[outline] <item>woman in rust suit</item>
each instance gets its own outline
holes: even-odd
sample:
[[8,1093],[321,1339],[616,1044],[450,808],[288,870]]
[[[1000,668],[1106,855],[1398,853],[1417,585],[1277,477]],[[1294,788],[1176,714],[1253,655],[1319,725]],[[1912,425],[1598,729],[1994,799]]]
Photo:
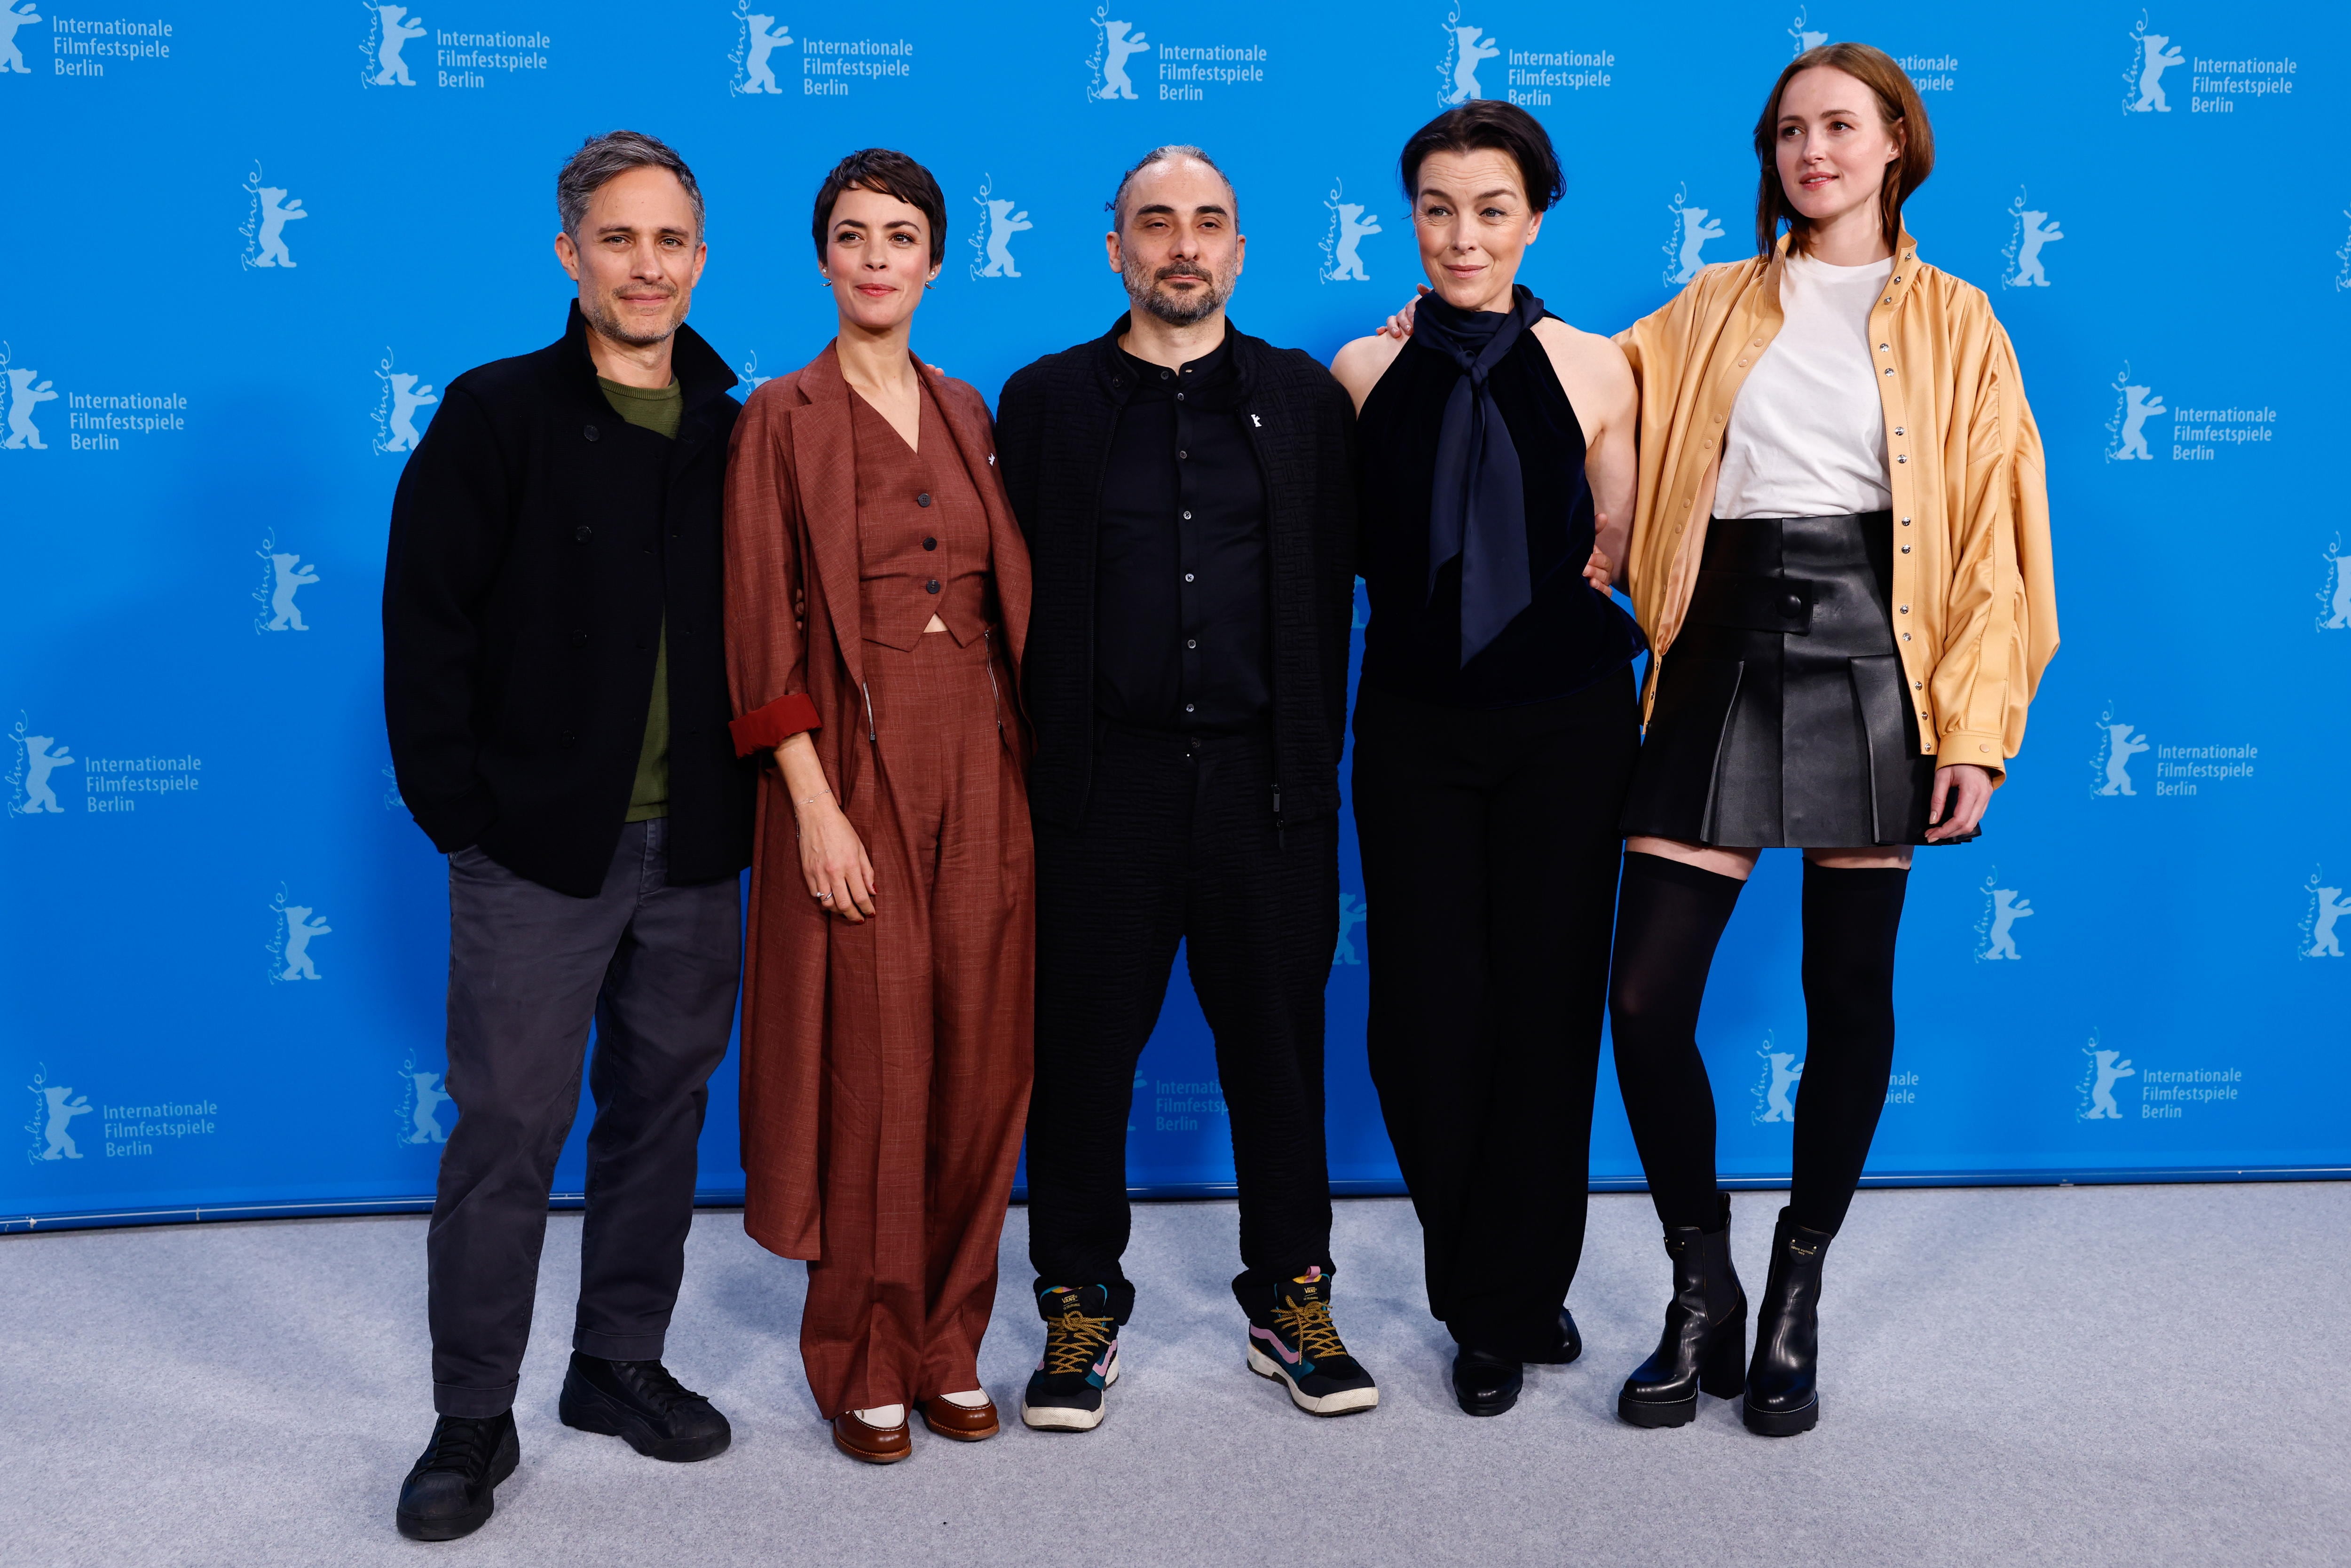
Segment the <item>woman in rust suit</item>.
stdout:
[[842,1452],[881,1464],[910,1454],[909,1404],[936,1435],[974,1441],[998,1430],[975,1363],[995,1296],[998,1239],[1023,1130],[1032,1063],[1032,863],[1018,672],[1029,601],[1029,559],[996,471],[991,423],[980,395],[912,358],[910,319],[944,253],[944,202],[930,173],[903,154],[870,149],[844,160],[822,185],[812,219],[816,251],[839,306],[839,336],[813,362],[755,392],[736,430],[726,490],[726,632],[738,753],[775,752],[759,799],[744,994],[742,1116],[747,1233],[772,1251],[810,1264],[800,1348],[812,1392]]

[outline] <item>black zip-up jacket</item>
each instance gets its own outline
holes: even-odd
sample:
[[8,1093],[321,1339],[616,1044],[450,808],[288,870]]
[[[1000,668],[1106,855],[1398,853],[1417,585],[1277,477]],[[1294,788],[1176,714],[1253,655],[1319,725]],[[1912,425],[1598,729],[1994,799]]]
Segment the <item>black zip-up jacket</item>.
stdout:
[[[1279,823],[1310,821],[1337,810],[1353,593],[1356,517],[1353,403],[1326,370],[1304,351],[1275,348],[1227,324],[1245,424],[1265,481],[1269,512],[1273,745],[1277,784],[1268,808]],[[1120,412],[1135,386],[1116,345],[1128,322],[1123,315],[1102,337],[1040,360],[1011,376],[1001,392],[996,427],[999,467],[1033,561],[1034,596],[1024,667],[1024,694],[1038,744],[1030,775],[1030,809],[1040,821],[1067,826],[1081,819],[1090,798],[1095,723],[1095,569],[1104,470]]]
[[735,374],[695,332],[681,327],[673,350],[684,407],[674,440],[626,423],[602,395],[576,301],[563,339],[538,351],[483,365],[452,381],[400,479],[392,507],[383,598],[385,712],[398,785],[406,806],[441,852],[477,845],[499,864],[558,892],[586,898],[600,891],[625,819],[645,729],[659,639],[666,618],[670,721],[667,879],[680,886],[733,876],[749,862],[755,773],[734,755],[724,660],[721,522],[724,470],[736,416]]

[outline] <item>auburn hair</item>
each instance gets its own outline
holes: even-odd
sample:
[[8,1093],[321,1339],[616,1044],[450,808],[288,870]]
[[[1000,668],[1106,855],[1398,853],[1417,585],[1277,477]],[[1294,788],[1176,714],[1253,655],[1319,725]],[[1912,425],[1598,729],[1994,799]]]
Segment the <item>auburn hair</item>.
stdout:
[[1819,68],[1834,68],[1856,79],[1875,95],[1882,120],[1893,133],[1900,151],[1886,170],[1878,198],[1882,230],[1889,249],[1898,246],[1904,202],[1927,180],[1934,163],[1933,134],[1923,101],[1907,72],[1886,53],[1863,43],[1839,42],[1818,47],[1800,54],[1780,73],[1753,131],[1760,168],[1756,224],[1757,256],[1767,259],[1776,248],[1780,226],[1786,224],[1791,254],[1803,254],[1808,248],[1812,224],[1788,198],[1777,168],[1776,149],[1781,101],[1790,82],[1802,72]]

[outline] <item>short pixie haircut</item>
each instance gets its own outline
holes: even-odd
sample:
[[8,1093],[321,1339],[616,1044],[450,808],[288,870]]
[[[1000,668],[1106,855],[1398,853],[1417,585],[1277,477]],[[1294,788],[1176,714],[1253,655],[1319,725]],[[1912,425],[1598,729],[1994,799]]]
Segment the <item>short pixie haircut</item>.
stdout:
[[1441,114],[1411,135],[1399,158],[1399,172],[1406,200],[1417,203],[1417,176],[1426,158],[1439,152],[1464,153],[1479,150],[1499,151],[1513,158],[1532,209],[1545,212],[1564,194],[1563,179],[1552,141],[1536,118],[1514,104],[1494,99],[1474,99]]
[[891,196],[918,209],[927,220],[932,266],[943,263],[946,234],[946,210],[939,185],[926,168],[903,152],[871,147],[851,153],[841,161],[826,177],[815,199],[811,228],[815,250],[820,265],[826,256],[831,215],[841,194],[853,187]]

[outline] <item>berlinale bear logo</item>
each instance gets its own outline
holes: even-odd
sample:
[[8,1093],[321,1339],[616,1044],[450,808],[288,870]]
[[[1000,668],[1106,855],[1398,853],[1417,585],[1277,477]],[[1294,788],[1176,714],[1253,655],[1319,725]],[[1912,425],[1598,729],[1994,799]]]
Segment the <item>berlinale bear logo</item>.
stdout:
[[737,94],[784,94],[776,78],[770,57],[776,48],[793,43],[788,26],[772,16],[747,12],[739,8],[736,14],[744,26],[734,56],[739,73],[729,89]]
[[2340,958],[2346,956],[2336,929],[2345,914],[2351,914],[2351,900],[2341,886],[2325,885],[2323,869],[2314,869],[2306,885],[2310,910],[2304,920],[2297,953],[2304,958]]
[[1343,181],[1336,181],[1324,204],[1331,215],[1322,245],[1323,262],[1317,275],[1322,282],[1371,281],[1359,251],[1364,237],[1383,233],[1375,214],[1369,214],[1364,204],[1343,201]]
[[2116,411],[2105,426],[2113,439],[2105,453],[2106,461],[2153,460],[2156,455],[2150,448],[2143,428],[2148,417],[2170,413],[2161,396],[2149,386],[2132,383],[2128,361],[2125,362],[2117,377],[2109,386],[2118,394]]
[[1674,229],[1664,247],[1667,261],[1665,280],[1670,287],[1689,284],[1706,264],[1701,250],[1708,242],[1722,237],[1726,232],[1720,220],[1710,217],[1708,208],[1687,204],[1687,184],[1681,186],[1667,210],[1674,217]]
[[1440,101],[1449,107],[1485,97],[1477,74],[1479,65],[1500,56],[1500,46],[1479,26],[1459,25],[1458,10],[1449,15],[1445,26],[1448,38],[1445,57],[1439,68],[1441,78]]
[[1022,276],[1008,247],[1012,235],[1034,228],[1026,210],[1016,210],[1017,203],[995,196],[991,176],[984,173],[982,185],[973,200],[982,209],[986,221],[973,233],[969,242],[975,254],[968,274],[975,280],[985,278],[1017,278]]
[[0,11],[0,75],[12,71],[20,74],[30,74],[20,48],[16,40],[16,35],[22,26],[43,20],[32,0],[26,0],[23,5],[9,5]]
[[2065,237],[2050,213],[2028,208],[2026,190],[2022,186],[2009,209],[2012,219],[2011,240],[2003,254],[2007,265],[2001,276],[2002,287],[2050,287],[2042,261],[2040,253],[2045,245]]
[[432,386],[413,373],[394,371],[392,352],[388,348],[375,372],[382,383],[374,417],[377,429],[372,449],[380,454],[412,452],[422,436],[413,423],[417,410],[441,401]]
[[306,632],[310,629],[294,599],[299,589],[320,580],[315,566],[302,562],[298,553],[278,550],[273,531],[266,536],[256,553],[265,564],[260,585],[251,597],[266,608],[255,618],[256,632]]
[[371,75],[362,75],[365,85],[414,87],[402,52],[407,42],[424,36],[427,30],[422,18],[409,18],[405,5],[377,5],[367,7],[372,14],[369,46],[377,67]]
[[1986,878],[1982,889],[1986,901],[1985,910],[1976,927],[1982,943],[1976,955],[1978,961],[2021,960],[2022,956],[2014,941],[2013,927],[2015,921],[2036,915],[2029,899],[2015,889],[1997,887],[1997,871]]
[[2171,37],[2147,31],[2147,14],[2144,11],[2129,37],[2134,47],[2123,78],[2131,90],[2125,97],[2126,112],[2170,112],[2160,78],[2168,68],[2186,63],[2183,52],[2172,45]]
[[2104,713],[2097,724],[2102,737],[2094,756],[2093,768],[2098,781],[2093,785],[2093,794],[2103,797],[2133,796],[2137,794],[2127,768],[2132,758],[2150,749],[2151,744],[2143,733],[2137,733],[2132,724],[2113,722],[2110,708]]
[[321,979],[308,949],[314,938],[332,933],[333,927],[317,916],[313,907],[288,902],[283,883],[270,907],[277,918],[273,938],[266,947],[270,955],[269,978],[272,984]]
[[1099,34],[1089,63],[1092,75],[1088,98],[1103,100],[1135,100],[1137,97],[1127,68],[1131,57],[1150,48],[1146,34],[1135,30],[1133,23],[1109,17],[1104,7],[1096,7],[1093,23]]
[[10,734],[18,750],[10,777],[14,788],[6,806],[11,816],[64,814],[50,779],[55,769],[77,761],[56,737],[31,733],[22,714]]
[[0,450],[47,450],[34,419],[34,409],[40,403],[57,400],[59,395],[50,381],[41,379],[37,371],[11,366],[9,345],[0,341],[0,369],[5,369],[5,439],[0,442]]
[[1796,1114],[1795,1102],[1792,1098],[1804,1070],[1804,1060],[1794,1053],[1776,1050],[1774,1034],[1769,1031],[1757,1054],[1764,1063],[1753,1092],[1756,1110],[1750,1119],[1753,1124],[1792,1124]]
[[2078,1120],[2124,1120],[2114,1095],[2115,1085],[2123,1079],[2138,1076],[2132,1061],[2116,1051],[2101,1049],[2095,1035],[2083,1051],[2091,1061],[2080,1087],[2083,1108],[2078,1113]]
[[46,1086],[43,1090],[46,1115],[44,1124],[46,1146],[40,1155],[44,1161],[83,1158],[69,1130],[72,1119],[93,1113],[93,1109],[86,1096],[77,1096],[72,1086]]

